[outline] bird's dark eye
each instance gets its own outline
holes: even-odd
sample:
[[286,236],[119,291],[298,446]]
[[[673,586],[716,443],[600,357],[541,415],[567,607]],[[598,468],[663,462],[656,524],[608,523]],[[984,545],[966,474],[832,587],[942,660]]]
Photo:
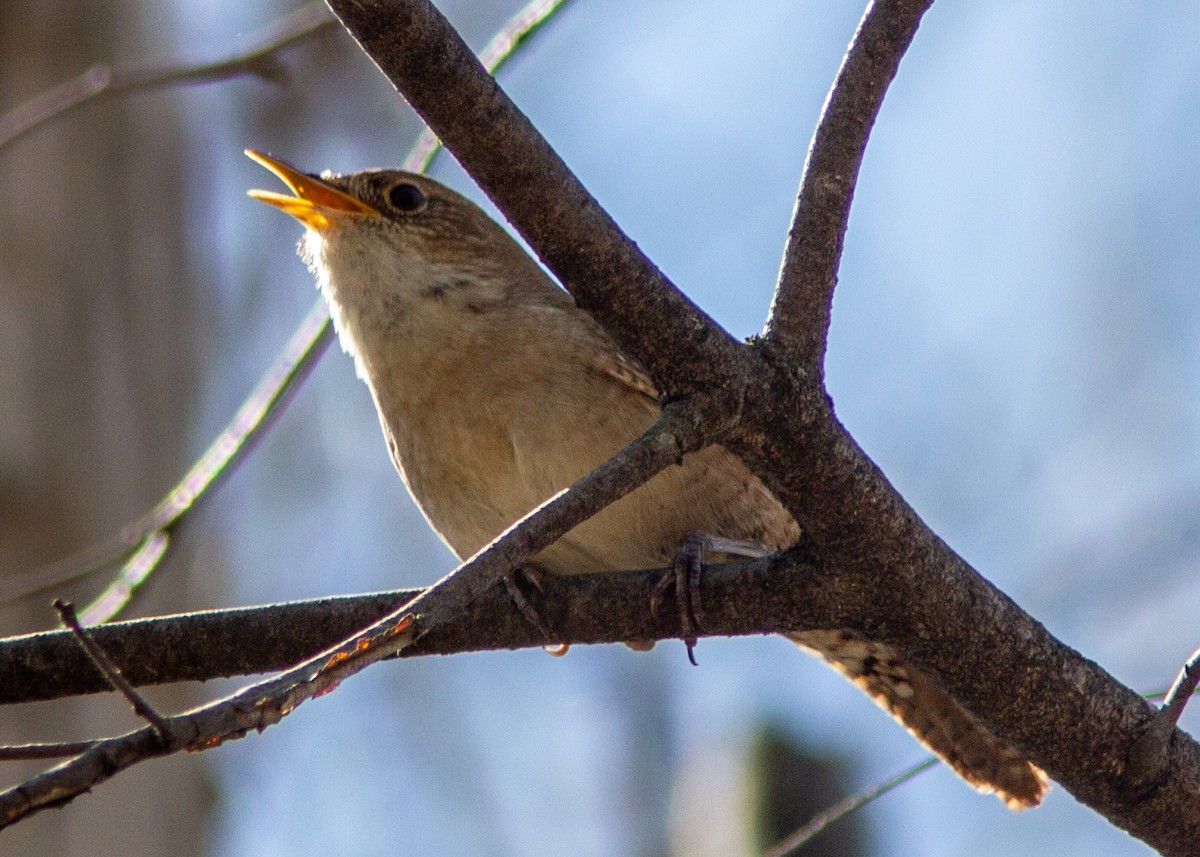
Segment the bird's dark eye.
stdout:
[[388,194],[389,203],[397,210],[404,213],[416,213],[425,207],[427,200],[425,194],[415,185],[405,182],[401,182],[392,187]]

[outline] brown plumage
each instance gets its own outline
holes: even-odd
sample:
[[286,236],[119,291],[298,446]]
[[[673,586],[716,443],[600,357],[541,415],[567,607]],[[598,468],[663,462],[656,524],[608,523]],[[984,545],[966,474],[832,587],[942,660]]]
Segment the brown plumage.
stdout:
[[[430,523],[460,558],[471,555],[524,514],[580,477],[642,433],[660,413],[657,392],[645,373],[571,297],[557,286],[505,231],[471,202],[428,178],[384,169],[343,176],[309,177],[276,160],[251,153],[292,187],[295,197],[254,190],[251,194],[292,214],[309,227],[300,247],[329,303],[341,342],[372,392],[393,462]],[[742,461],[719,445],[692,454],[569,533],[536,557],[536,566],[553,574],[666,566],[689,533],[702,532],[782,549],[796,543],[798,524]],[[887,647],[834,630],[792,634],[792,640],[820,655],[865,691],[974,787],[995,792],[1016,810],[1038,804],[1048,784],[1044,774],[998,740],[926,675],[917,672]]]

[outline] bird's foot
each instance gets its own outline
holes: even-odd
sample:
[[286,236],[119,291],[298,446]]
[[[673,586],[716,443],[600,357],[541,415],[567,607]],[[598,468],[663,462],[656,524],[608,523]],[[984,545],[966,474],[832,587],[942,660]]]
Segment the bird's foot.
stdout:
[[557,657],[565,655],[569,649],[569,644],[554,642],[554,638],[546,625],[540,612],[533,601],[544,594],[539,572],[531,568],[519,567],[503,578],[503,582],[510,599],[526,621],[538,630],[547,642],[543,647],[546,652]]
[[654,615],[659,615],[667,594],[673,590],[689,661],[697,666],[694,654],[698,633],[702,628],[704,614],[701,593],[701,581],[707,553],[718,553],[755,558],[768,555],[773,552],[763,545],[745,540],[731,539],[701,532],[693,532],[686,536],[675,555],[671,568],[656,587],[651,599],[651,610]]

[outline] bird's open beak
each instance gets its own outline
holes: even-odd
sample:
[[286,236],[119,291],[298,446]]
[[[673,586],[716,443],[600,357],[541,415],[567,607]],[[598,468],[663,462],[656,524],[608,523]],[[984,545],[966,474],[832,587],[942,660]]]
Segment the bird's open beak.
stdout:
[[315,176],[304,173],[284,162],[258,151],[246,149],[245,154],[277,175],[291,190],[295,196],[270,191],[254,189],[248,191],[248,195],[273,206],[291,215],[313,230],[320,231],[329,226],[339,214],[350,214],[380,216],[380,211],[354,197],[334,188]]

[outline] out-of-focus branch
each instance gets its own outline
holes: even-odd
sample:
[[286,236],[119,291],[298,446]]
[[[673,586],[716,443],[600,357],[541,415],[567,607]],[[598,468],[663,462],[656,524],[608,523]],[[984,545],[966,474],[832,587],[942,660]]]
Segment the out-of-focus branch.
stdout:
[[275,22],[258,40],[254,48],[219,61],[149,68],[115,69],[98,65],[24,103],[0,117],[0,150],[43,125],[85,104],[104,98],[118,97],[162,87],[211,83],[242,76],[252,76],[277,84],[287,83],[287,70],[278,57],[286,49],[317,34],[336,29],[336,21],[323,3],[314,2]]
[[820,812],[807,823],[770,849],[763,857],[786,857],[795,853],[806,844],[837,821],[861,809],[870,803],[896,789],[916,776],[937,765],[939,760],[933,756],[876,785],[851,795]]
[[282,410],[282,404],[314,365],[333,337],[325,304],[319,299],[278,357],[226,427],[170,492],[150,511],[109,538],[53,564],[4,581],[8,594],[0,599],[3,604],[51,590],[119,562],[124,563],[121,573],[83,613],[84,624],[98,624],[117,614],[143,584],[165,552],[172,528],[246,455]]
[[832,301],[856,181],[872,127],[882,105],[885,94],[931,0],[880,0],[868,6],[830,91],[808,152],[766,335],[768,342],[786,351],[788,358],[820,378],[822,374]]
[[[173,528],[249,451],[299,380],[309,371],[332,338],[326,309],[320,301],[302,322],[285,349],[227,426],[174,488],[153,509],[111,537],[52,564],[21,575],[6,577],[0,605],[56,590],[63,585],[122,562],[122,569],[101,595],[83,609],[81,619],[85,625],[109,620],[126,606],[167,553]],[[258,38],[256,47],[220,61],[140,69],[113,70],[99,65],[0,117],[0,149],[76,107],[102,97],[112,98],[163,87],[215,82],[249,74],[277,83],[285,82],[286,70],[279,57],[283,51],[320,33],[338,28],[324,3],[314,2],[280,19]]]

